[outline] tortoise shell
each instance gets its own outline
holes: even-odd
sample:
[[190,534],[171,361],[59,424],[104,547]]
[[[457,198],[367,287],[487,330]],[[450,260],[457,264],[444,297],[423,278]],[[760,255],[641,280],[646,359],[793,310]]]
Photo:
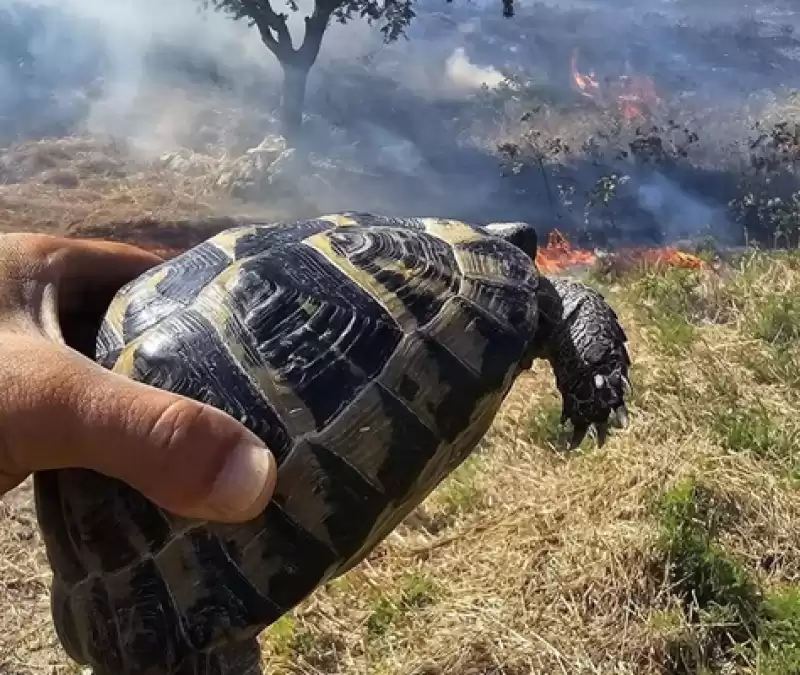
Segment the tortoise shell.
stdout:
[[261,516],[241,525],[191,521],[162,511],[126,484],[84,469],[49,471],[36,475],[37,510],[53,571],[52,611],[59,638],[71,657],[103,674],[130,675],[218,672],[226,645],[251,638],[326,582],[354,567],[476,447],[528,357],[538,318],[536,294],[539,277],[529,252],[477,226],[440,219],[391,219],[362,214],[342,214],[286,224],[249,223],[223,232],[147,272],[122,289],[109,307],[97,340],[97,361],[119,374],[217,406],[242,422],[271,448],[279,465],[275,497]]

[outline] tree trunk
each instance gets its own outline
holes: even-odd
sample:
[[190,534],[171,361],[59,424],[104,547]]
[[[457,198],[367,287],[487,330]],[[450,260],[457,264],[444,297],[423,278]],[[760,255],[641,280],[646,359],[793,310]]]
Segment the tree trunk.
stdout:
[[302,120],[309,69],[302,66],[283,63],[283,84],[281,106],[280,112],[281,132],[289,146],[295,147],[300,139],[302,127]]

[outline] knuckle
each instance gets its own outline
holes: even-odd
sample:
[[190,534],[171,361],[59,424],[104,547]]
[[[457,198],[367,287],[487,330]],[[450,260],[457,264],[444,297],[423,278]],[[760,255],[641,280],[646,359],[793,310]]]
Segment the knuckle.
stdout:
[[186,400],[178,399],[171,402],[165,407],[159,411],[148,433],[158,451],[169,452],[185,441],[202,417],[203,407]]
[[154,479],[170,481],[170,493],[183,504],[198,503],[208,496],[224,461],[223,453],[219,452],[223,440],[215,431],[212,410],[191,400],[179,399],[170,403],[160,411],[149,430],[149,437],[153,448],[160,460],[156,462]]

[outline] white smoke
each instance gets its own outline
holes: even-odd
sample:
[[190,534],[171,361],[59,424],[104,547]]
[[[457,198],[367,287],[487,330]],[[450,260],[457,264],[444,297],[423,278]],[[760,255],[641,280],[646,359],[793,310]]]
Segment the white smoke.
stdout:
[[478,66],[472,63],[467,56],[463,47],[457,47],[447,59],[445,66],[447,76],[457,88],[471,90],[479,89],[483,86],[494,88],[503,82],[505,78],[501,72],[492,66]]
[[[652,77],[665,99],[694,96],[699,110],[709,98],[716,105],[713,122],[703,133],[721,138],[720,121],[731,109],[728,139],[743,133],[751,117],[764,119],[757,94],[800,84],[796,37],[800,32],[800,7],[796,0],[768,0],[757,5],[740,0],[544,0],[534,3],[516,2],[516,18],[501,18],[501,0],[432,0],[415,4],[416,15],[406,39],[385,46],[379,27],[357,18],[347,24],[331,23],[310,78],[306,126],[317,154],[328,157],[352,156],[352,165],[378,164],[411,179],[405,188],[392,179],[384,189],[404,207],[422,201],[419,191],[436,186],[435,206],[497,209],[490,219],[525,219],[540,208],[549,214],[546,198],[520,197],[530,186],[508,187],[512,180],[501,179],[494,154],[498,131],[513,136],[523,111],[515,108],[541,99],[547,112],[553,102],[570,104],[570,54],[578,47],[582,65],[614,80],[629,62],[636,73]],[[53,12],[7,33],[24,43],[36,62],[21,77],[14,61],[15,48],[0,49],[0,126],[3,142],[17,135],[72,134],[78,116],[88,132],[123,137],[149,157],[182,148],[202,153],[235,138],[231,153],[238,156],[275,130],[274,117],[280,92],[281,68],[254,28],[213,11],[202,11],[198,0],[0,0],[0,10],[21,4],[53,8]],[[656,180],[639,191],[640,206],[676,233],[684,222],[706,222],[717,217],[694,199],[681,200],[681,186]],[[298,13],[285,9],[296,45],[312,0],[302,0]],[[508,75],[518,75],[520,85],[494,99],[477,95],[482,88],[497,89]],[[208,131],[233,118],[227,139]],[[513,213],[501,213],[504,199],[513,204]],[[77,74],[83,72],[94,82],[88,88]],[[62,125],[48,124],[61,114],[68,118]],[[45,118],[47,123],[27,126],[27,121]],[[353,195],[356,205],[367,198]]]

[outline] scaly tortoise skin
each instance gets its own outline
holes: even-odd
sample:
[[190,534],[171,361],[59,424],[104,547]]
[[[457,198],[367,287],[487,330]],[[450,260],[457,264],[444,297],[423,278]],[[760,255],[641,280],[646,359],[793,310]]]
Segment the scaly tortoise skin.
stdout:
[[623,401],[629,363],[624,332],[604,298],[583,284],[543,278],[535,268],[536,231],[524,223],[477,226],[441,219],[391,219],[357,212],[285,224],[246,221],[151,269],[122,289],[109,307],[97,339],[96,361],[115,372],[217,406],[241,421],[272,449],[280,466],[274,499],[260,517],[241,525],[191,521],[163,512],[128,485],[85,469],[40,472],[34,477],[38,516],[53,572],[52,612],[59,639],[72,659],[92,666],[96,675],[240,675],[260,672],[256,635],[320,586],[361,562],[385,536],[470,454],[489,427],[517,375],[539,357],[550,360],[578,444],[593,424],[602,444],[609,418],[627,419]]

